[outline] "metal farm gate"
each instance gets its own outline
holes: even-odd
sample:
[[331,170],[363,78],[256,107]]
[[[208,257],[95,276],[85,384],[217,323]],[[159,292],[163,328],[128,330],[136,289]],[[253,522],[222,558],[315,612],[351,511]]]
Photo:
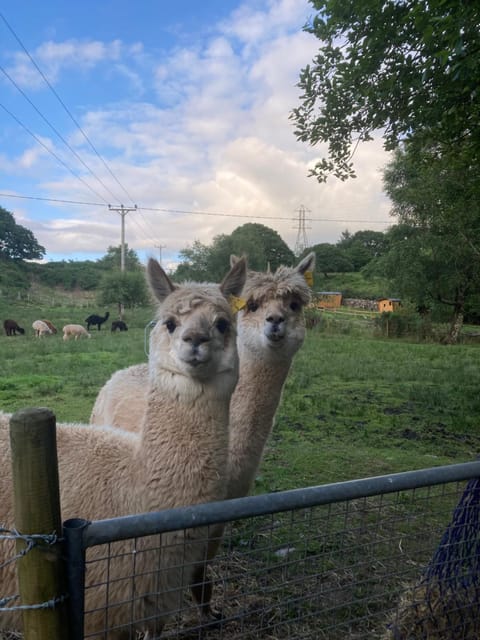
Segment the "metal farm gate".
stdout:
[[[339,640],[476,639],[480,637],[479,589],[479,492],[480,462],[471,462],[208,504],[89,523],[78,519],[64,522],[68,564],[70,640],[108,639],[115,610],[122,606],[132,612],[124,636],[136,640],[143,637],[135,629],[136,570],[156,576],[163,571],[161,550],[166,532],[179,531],[178,544],[185,544],[185,531],[200,526],[206,537],[217,534],[214,523],[226,523],[222,546],[210,568],[215,616],[203,622],[186,586],[181,591],[178,608],[172,611],[160,637],[172,639],[247,640]],[[102,631],[84,635],[84,625],[91,615],[102,616]],[[102,563],[106,580],[94,584],[89,578],[95,563]],[[116,602],[112,585],[122,582],[132,597]],[[153,553],[154,563],[140,561],[144,553]],[[146,595],[155,600],[155,592]]]

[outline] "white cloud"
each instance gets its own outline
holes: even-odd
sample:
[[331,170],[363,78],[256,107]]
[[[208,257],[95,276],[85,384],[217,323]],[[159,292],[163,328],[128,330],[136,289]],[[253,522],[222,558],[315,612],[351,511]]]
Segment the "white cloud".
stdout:
[[[277,230],[293,249],[297,233],[295,219],[300,204],[311,210],[306,216],[321,220],[307,224],[310,243],[337,241],[342,230],[386,229],[374,222],[388,219],[388,202],[382,194],[380,169],[388,159],[379,140],[359,147],[354,160],[359,178],[343,183],[333,180],[321,185],[307,174],[320,152],[296,141],[288,116],[298,101],[298,73],[315,55],[319,42],[301,30],[309,8],[295,0],[270,0],[241,4],[228,21],[213,26],[205,41],[173,49],[160,56],[139,43],[127,46],[118,40],[109,43],[69,40],[63,43],[46,43],[38,48],[34,55],[49,76],[61,80],[62,71],[90,73],[97,65],[106,63],[129,84],[122,101],[99,105],[81,113],[81,126],[139,207],[216,212],[256,216],[252,219],[140,210],[126,216],[127,242],[135,249],[156,254],[155,244],[163,244],[165,260],[174,260],[177,252],[197,239],[208,244],[218,233],[229,233],[243,222],[261,221]],[[31,228],[50,253],[104,252],[109,245],[120,243],[120,217],[101,208],[74,209],[71,219],[63,206],[58,217],[38,221],[30,214]],[[27,149],[16,163],[40,176],[38,187],[43,194],[68,200],[97,201],[96,197],[63,170],[45,180],[41,165],[44,154]],[[125,205],[125,195],[77,130],[69,137],[84,159]],[[24,70],[24,84],[33,83],[33,78]],[[7,166],[7,156],[0,163]]]
[[[88,40],[82,41],[73,39],[62,42],[48,41],[42,44],[35,50],[31,52],[32,57],[51,84],[56,84],[61,73],[68,70],[91,70],[97,65],[104,62],[114,62],[119,61],[121,57],[129,53],[133,55],[142,53],[142,46],[137,43],[126,49],[120,40],[115,40],[108,43]],[[22,52],[13,54],[13,63],[7,67],[7,72],[21,88],[37,89],[42,88],[46,85],[28,56]]]

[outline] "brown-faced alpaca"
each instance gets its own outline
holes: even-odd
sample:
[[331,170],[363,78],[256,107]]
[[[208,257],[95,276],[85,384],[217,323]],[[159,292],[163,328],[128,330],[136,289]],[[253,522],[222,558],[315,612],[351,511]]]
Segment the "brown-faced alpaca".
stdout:
[[[155,260],[150,260],[147,268],[149,284],[158,301],[157,323],[151,334],[147,400],[138,436],[121,430],[87,425],[57,424],[57,437],[62,513],[63,518],[82,517],[92,520],[175,507],[221,499],[225,496],[228,444],[229,403],[238,377],[238,360],[234,319],[229,302],[230,296],[239,294],[245,281],[246,269],[245,261],[235,265],[220,285],[191,283],[176,287]],[[162,535],[162,549],[136,554],[137,575],[134,580],[136,618],[146,620],[137,627],[152,636],[160,630],[167,616],[178,604],[182,586],[191,580],[188,567],[200,562],[205,553],[204,542],[205,531],[192,530]],[[0,523],[13,525],[11,474],[7,414],[0,416]],[[103,563],[90,564],[86,579],[89,584],[106,583],[108,575],[129,575],[131,571],[131,551],[120,558],[113,558],[109,568]],[[125,640],[131,637],[130,619],[131,606],[116,607],[108,611],[109,640]],[[87,589],[87,610],[95,610],[86,617],[86,634],[100,634],[105,625],[105,611],[98,607],[99,590]],[[109,585],[111,602],[128,602],[132,596],[132,580],[113,580]],[[15,563],[4,564],[8,552],[0,546],[0,584],[15,584]],[[18,620],[2,614],[0,622],[3,628],[18,628]],[[161,564],[166,570],[151,570]],[[138,540],[141,551],[145,541]]]
[[[232,397],[230,417],[230,435],[227,498],[246,496],[254,480],[281,396],[282,390],[294,356],[303,343],[305,335],[303,308],[309,302],[311,294],[305,275],[314,271],[315,254],[311,253],[294,268],[280,267],[275,273],[249,272],[242,296],[247,304],[238,314],[237,325],[237,343],[240,360],[240,372],[239,381]],[[134,431],[145,406],[144,388],[149,365],[144,364],[117,371],[100,391],[92,411],[91,422],[98,424],[105,423]],[[196,568],[194,579],[198,586],[194,590],[194,596],[197,602],[202,602],[207,613],[212,588],[207,584],[203,586],[205,565]],[[208,558],[213,558],[220,543],[214,541],[209,545]],[[220,526],[212,537],[221,536]],[[232,257],[233,264],[238,259]]]

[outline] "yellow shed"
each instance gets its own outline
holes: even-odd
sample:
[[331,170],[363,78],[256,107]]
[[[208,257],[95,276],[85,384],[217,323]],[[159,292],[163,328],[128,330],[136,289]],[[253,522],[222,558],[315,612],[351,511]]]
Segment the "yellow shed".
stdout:
[[315,301],[314,303],[317,308],[322,308],[335,309],[340,307],[342,302],[342,293],[337,291],[323,291],[321,292],[315,292]]
[[378,300],[378,308],[379,312],[393,312],[398,310],[402,306],[400,298],[382,298]]

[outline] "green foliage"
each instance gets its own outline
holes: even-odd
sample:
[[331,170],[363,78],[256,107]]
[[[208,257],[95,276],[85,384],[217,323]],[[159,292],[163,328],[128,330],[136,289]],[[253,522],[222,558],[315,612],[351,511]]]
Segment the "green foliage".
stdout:
[[143,305],[147,304],[149,300],[149,296],[144,273],[139,271],[128,272],[115,271],[104,274],[100,283],[98,294],[98,302],[102,305],[114,304],[121,305],[131,308],[137,305]]
[[50,287],[61,287],[66,290],[72,290],[79,289],[89,291],[96,289],[100,282],[104,269],[100,264],[100,261],[70,261],[54,261],[43,264],[37,265],[31,270],[34,278],[39,282]]
[[[97,262],[99,266],[102,270],[120,270],[121,266],[121,246],[109,246],[105,255],[100,259]],[[128,248],[128,243],[125,246],[125,270],[129,271],[142,270],[142,266],[138,257],[138,256],[134,250]]]
[[31,231],[23,226],[16,223],[13,214],[0,206],[0,260],[30,260],[42,258],[45,254],[45,249],[39,244]]
[[459,145],[454,155],[437,146],[420,149],[415,145],[406,145],[403,150],[398,150],[393,161],[384,172],[385,188],[394,205],[393,213],[399,218],[400,224],[388,231],[391,249],[384,261],[385,270],[397,284],[403,295],[407,295],[419,305],[430,306],[440,303],[452,308],[451,342],[457,339],[465,306],[480,288],[480,175],[478,167],[471,165],[469,153],[463,146]]
[[422,316],[412,311],[402,311],[398,312],[384,312],[374,318],[375,325],[382,336],[388,338],[415,337],[420,340],[425,340],[431,337],[431,320],[428,314]]
[[0,289],[3,295],[8,291],[12,291],[16,294],[19,290],[28,289],[30,282],[28,274],[25,268],[22,268],[22,264],[16,261],[5,260],[0,260]]
[[364,230],[351,234],[347,231],[342,233],[342,238],[338,241],[337,246],[352,263],[354,271],[359,271],[369,263],[372,259],[379,258],[387,252],[389,247],[389,242],[388,235],[382,232],[367,230]]
[[334,272],[346,272],[353,271],[353,264],[339,247],[328,243],[322,243],[313,246],[304,252],[305,256],[309,251],[314,251],[316,257],[315,266],[316,271],[323,273],[324,277],[328,279],[328,274]]
[[305,67],[300,73],[301,105],[292,112],[297,139],[314,145],[328,143],[328,156],[319,161],[311,173],[323,182],[331,173],[343,180],[353,176],[352,149],[358,142],[371,139],[373,132],[382,129],[386,149],[394,149],[401,140],[416,138],[422,146],[437,142],[453,150],[460,141],[466,144],[473,163],[478,165],[480,150],[479,126],[480,118],[480,95],[477,88],[480,84],[480,5],[475,2],[458,2],[454,0],[426,0],[367,2],[352,0],[310,0],[317,12],[304,29],[318,38],[321,44],[312,64]]
[[269,267],[274,270],[281,265],[292,265],[295,260],[295,256],[277,232],[261,224],[253,223],[248,223],[236,229],[229,235],[219,235],[214,238],[211,246],[204,245],[198,241],[194,242],[192,246],[184,249],[180,252],[181,263],[174,274],[174,278],[179,281],[190,280],[220,281],[226,273],[229,267],[231,255],[247,255],[249,269],[257,270],[265,270]]

